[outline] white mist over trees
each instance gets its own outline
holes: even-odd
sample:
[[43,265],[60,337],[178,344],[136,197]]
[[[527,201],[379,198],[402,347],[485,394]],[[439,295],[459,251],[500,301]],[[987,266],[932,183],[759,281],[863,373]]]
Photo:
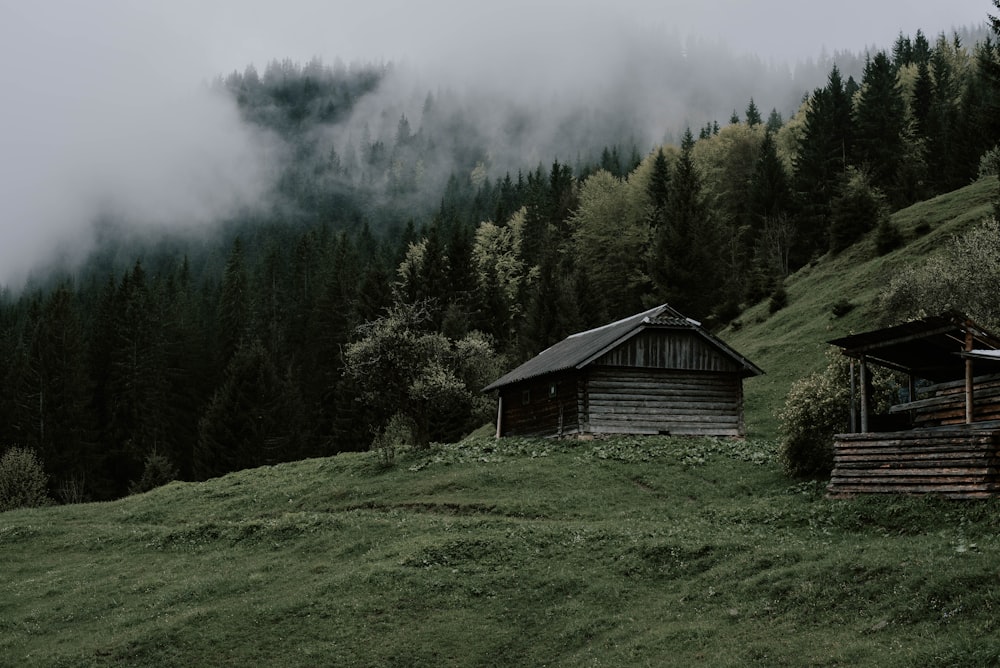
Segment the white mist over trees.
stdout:
[[[432,161],[408,165],[401,149],[391,174],[395,190],[435,198],[449,176],[469,160],[494,176],[558,159],[576,167],[612,144],[644,154],[657,143],[678,142],[684,128],[724,119],[753,97],[764,115],[773,108],[788,118],[808,91],[821,83],[834,57],[847,75],[860,73],[861,56],[841,53],[791,65],[777,57],[747,55],[753,48],[792,41],[824,26],[802,24],[802,10],[757,5],[749,16],[742,7],[652,5],[635,0],[610,7],[584,4],[514,2],[476,8],[434,4],[372,3],[363,7],[330,7],[320,2],[196,4],[184,1],[145,8],[120,0],[105,0],[95,6],[9,7],[0,23],[0,52],[8,64],[5,105],[0,109],[0,225],[0,283],[17,287],[29,271],[44,274],[44,262],[79,259],[94,245],[94,220],[121,222],[115,233],[199,229],[244,210],[275,207],[273,192],[301,145],[308,142],[348,172],[369,145],[381,142],[388,154],[404,117],[413,133],[444,147]],[[390,64],[379,87],[351,101],[352,115],[309,127],[297,147],[254,124],[239,121],[233,104],[199,83],[231,70],[235,53],[241,74],[249,61],[266,77],[273,57],[282,67],[323,67],[322,53],[335,71],[337,55]],[[817,41],[811,50],[839,46],[832,41]],[[468,145],[476,147],[476,156],[454,154]]]

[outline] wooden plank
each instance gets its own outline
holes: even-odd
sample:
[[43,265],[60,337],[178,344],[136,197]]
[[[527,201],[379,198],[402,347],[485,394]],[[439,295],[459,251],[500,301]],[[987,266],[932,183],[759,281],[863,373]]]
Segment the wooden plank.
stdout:
[[882,485],[878,486],[870,485],[837,484],[832,486],[832,493],[846,493],[863,494],[882,493],[905,494],[940,494],[944,495],[973,494],[978,498],[987,498],[997,495],[998,486],[989,484],[969,485],[929,486],[925,485]]
[[[963,377],[961,380],[944,382],[923,387],[918,391],[925,392],[937,392],[945,390],[953,389],[959,392],[964,391],[965,381]],[[1000,374],[986,374],[974,377],[974,383],[981,384],[1000,383]]]
[[873,482],[884,481],[895,481],[911,483],[921,482],[930,483],[957,483],[989,481],[996,472],[994,468],[984,467],[979,469],[970,467],[957,469],[952,468],[944,469],[907,469],[903,468],[839,470],[835,475],[831,476],[831,480],[842,480],[846,479],[865,480]]
[[662,416],[654,420],[641,416],[618,415],[604,414],[597,416],[592,414],[591,421],[592,426],[611,424],[628,424],[645,423],[651,425],[653,429],[658,425],[694,424],[705,425],[718,424],[729,425],[738,423],[735,416],[711,417],[693,415],[687,416]]
[[592,401],[616,402],[645,402],[656,401],[661,402],[680,401],[692,403],[727,403],[736,404],[737,400],[733,393],[692,393],[668,391],[664,392],[637,393],[624,391],[610,392],[598,390],[591,392],[590,397]]
[[995,453],[992,449],[985,451],[965,450],[959,451],[919,452],[884,451],[860,453],[835,453],[835,462],[839,464],[854,462],[860,462],[883,461],[887,462],[898,461],[948,461],[957,460],[992,461],[997,459]]

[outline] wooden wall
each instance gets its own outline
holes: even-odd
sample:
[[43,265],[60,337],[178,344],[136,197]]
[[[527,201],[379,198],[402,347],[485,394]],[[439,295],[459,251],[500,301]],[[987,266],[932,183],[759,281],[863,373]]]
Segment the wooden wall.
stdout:
[[967,428],[910,430],[898,432],[837,435],[834,444],[834,467],[827,493],[835,498],[860,494],[934,494],[952,498],[979,498],[993,496],[1000,492],[1000,430]]
[[612,433],[741,436],[745,433],[742,409],[742,380],[738,374],[709,373],[616,367],[596,367],[587,375],[583,411],[584,418],[583,431],[594,433]]
[[[890,413],[910,412],[914,426],[920,428],[948,425],[957,425],[966,423],[965,400],[965,382],[964,380],[933,385],[919,390],[917,401],[892,407]],[[1000,419],[1000,375],[990,375],[975,378],[973,388],[973,422],[980,422]]]
[[740,369],[737,363],[699,335],[689,331],[655,330],[644,330],[595,361],[595,366],[614,366],[730,373],[738,373]]
[[580,433],[579,409],[580,397],[577,374],[564,374],[556,376],[547,376],[506,387],[502,390],[501,436],[557,436]]

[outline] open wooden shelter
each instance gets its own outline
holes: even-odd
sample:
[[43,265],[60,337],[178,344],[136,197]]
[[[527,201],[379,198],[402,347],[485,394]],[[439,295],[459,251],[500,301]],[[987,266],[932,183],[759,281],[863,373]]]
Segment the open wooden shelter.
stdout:
[[[851,432],[834,437],[834,466],[828,491],[833,497],[864,493],[931,493],[960,498],[988,497],[1000,491],[1000,339],[959,312],[951,312],[830,341],[851,358]],[[870,394],[870,368],[872,364],[903,373],[907,380],[899,402],[891,407],[887,415],[872,415]]]
[[542,436],[549,437],[586,434],[666,434],[744,436],[742,379],[764,373],[755,365],[693,321],[666,304],[600,327],[571,335],[495,381],[482,391],[498,393],[497,436]]

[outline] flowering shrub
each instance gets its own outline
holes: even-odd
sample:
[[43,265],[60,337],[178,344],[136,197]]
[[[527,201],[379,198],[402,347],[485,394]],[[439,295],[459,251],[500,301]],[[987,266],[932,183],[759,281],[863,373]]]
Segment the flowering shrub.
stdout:
[[916,317],[937,314],[952,309],[963,312],[984,326],[991,327],[1000,326],[1000,223],[991,219],[950,240],[940,253],[934,255],[922,264],[904,268],[897,272],[879,299],[878,309],[889,323]]
[[[850,360],[833,348],[827,352],[828,364],[825,369],[795,382],[790,389],[783,409],[779,415],[783,437],[780,456],[786,472],[794,477],[820,477],[829,475],[833,465],[833,435],[848,430],[850,411]],[[874,412],[886,410],[892,403],[899,386],[892,373],[872,367],[872,403]]]

